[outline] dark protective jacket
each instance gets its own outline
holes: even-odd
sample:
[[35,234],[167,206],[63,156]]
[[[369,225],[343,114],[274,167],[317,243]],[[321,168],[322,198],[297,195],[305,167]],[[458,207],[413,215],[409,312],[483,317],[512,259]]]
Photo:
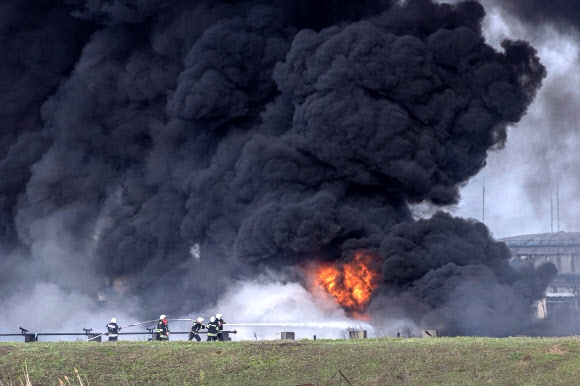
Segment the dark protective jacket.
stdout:
[[191,329],[191,332],[195,334],[197,334],[198,333],[200,329],[205,329],[206,327],[201,323],[196,321],[193,325]]
[[157,326],[156,332],[157,334],[157,338],[160,340],[168,340],[169,338],[169,332],[170,332],[168,324],[163,324],[163,320],[159,320]]
[[108,332],[108,336],[111,337],[117,337],[118,332],[122,329],[115,323],[110,322],[106,327]]
[[216,322],[218,322],[218,326],[220,331],[223,331],[223,325],[227,323],[221,318],[220,319],[216,319]]
[[219,324],[217,320],[216,321],[208,323],[207,326],[208,333],[208,337],[217,337],[217,335],[219,331]]

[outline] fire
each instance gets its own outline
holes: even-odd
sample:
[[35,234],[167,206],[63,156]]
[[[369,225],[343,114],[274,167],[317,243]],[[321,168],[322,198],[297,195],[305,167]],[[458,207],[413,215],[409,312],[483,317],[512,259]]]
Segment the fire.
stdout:
[[372,293],[377,284],[379,278],[379,274],[368,266],[373,260],[373,256],[358,252],[352,261],[340,267],[332,265],[322,265],[317,268],[315,274],[317,283],[323,286],[326,291],[331,294],[342,307],[353,313],[363,313],[371,298]]

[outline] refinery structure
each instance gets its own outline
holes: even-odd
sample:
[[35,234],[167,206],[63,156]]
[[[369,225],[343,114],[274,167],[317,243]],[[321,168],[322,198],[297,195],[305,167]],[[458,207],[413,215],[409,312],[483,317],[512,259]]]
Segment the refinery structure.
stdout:
[[551,262],[556,266],[558,273],[550,283],[546,291],[546,297],[539,307],[539,316],[551,318],[557,320],[562,334],[579,333],[580,326],[580,232],[568,232],[560,231],[556,232],[524,235],[502,238],[510,250],[512,255],[511,262],[516,267],[530,264],[537,266],[543,263]]

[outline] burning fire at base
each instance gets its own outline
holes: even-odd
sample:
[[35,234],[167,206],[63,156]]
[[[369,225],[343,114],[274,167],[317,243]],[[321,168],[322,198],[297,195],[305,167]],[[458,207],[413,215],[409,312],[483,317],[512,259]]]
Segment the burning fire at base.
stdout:
[[367,306],[370,301],[373,291],[377,285],[380,274],[371,268],[374,257],[363,252],[358,252],[353,260],[339,267],[335,265],[327,264],[318,266],[315,270],[315,280],[316,284],[320,285],[330,294],[335,298],[335,300],[353,316],[361,319],[365,318],[364,313]]

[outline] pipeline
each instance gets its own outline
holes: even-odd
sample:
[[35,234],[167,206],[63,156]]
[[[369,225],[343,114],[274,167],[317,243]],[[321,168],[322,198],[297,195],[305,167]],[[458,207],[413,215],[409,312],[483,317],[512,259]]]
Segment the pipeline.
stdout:
[[[91,329],[83,329],[86,331],[83,333],[34,333],[35,336],[54,336],[63,335],[61,336],[74,335],[78,336],[85,335],[94,335],[90,333]],[[157,322],[158,319],[151,320],[135,323],[119,327],[122,329],[140,325],[148,323]],[[28,331],[20,326],[21,333],[5,334],[0,334],[0,337],[5,336],[16,336],[27,335]],[[98,338],[108,334],[108,332],[104,332],[88,339],[88,341],[94,340]],[[128,335],[147,334],[149,333],[133,332],[134,333],[128,332],[130,333],[124,332],[126,333],[119,333],[116,335]],[[172,321],[192,321],[195,319],[166,319]],[[175,332],[172,334],[187,334],[190,332]],[[223,331],[228,332],[235,334],[238,332],[234,330],[235,331]],[[207,332],[198,332],[202,334]]]
[[[16,333],[0,334],[0,337],[16,336],[20,336],[35,335],[35,337],[42,336],[74,336],[91,335],[88,333],[64,333],[60,332],[58,333],[42,333],[28,334]],[[126,332],[122,333],[118,333],[117,335],[148,335],[153,334],[150,332]],[[171,335],[178,335],[189,334],[191,331],[180,331],[176,332],[171,332]],[[236,330],[227,330],[223,333],[237,334],[239,332]],[[86,341],[90,341],[100,336],[106,335],[108,333],[103,333],[89,339]],[[207,334],[207,331],[199,331],[198,334]]]
[[[152,322],[156,322],[158,320],[156,319],[154,320],[153,320],[142,322],[137,323],[125,326],[121,326],[120,329]],[[186,318],[184,319],[166,319],[169,321],[194,321],[195,319]],[[108,331],[87,340],[89,341],[95,339],[96,339],[101,336],[108,334]],[[189,334],[189,332],[173,332],[170,334]],[[119,333],[116,335],[133,334],[146,334],[144,333]],[[225,332],[236,334],[238,330],[233,330],[235,331],[222,331]],[[208,332],[202,332],[200,331],[199,333],[203,334]]]
[[[242,326],[252,326],[275,327],[294,327],[317,328],[341,328],[343,329],[352,326],[352,322],[308,322],[304,323],[288,322],[263,322],[261,323],[228,323],[227,327]],[[88,332],[89,330],[85,329],[85,333],[36,333],[35,336],[42,336],[75,335],[79,336],[84,335],[93,335]],[[123,329],[148,323],[157,322],[158,319],[146,321],[120,326],[120,329]],[[136,335],[153,334],[150,330],[149,332],[119,332],[118,335]],[[22,332],[19,334],[0,334],[0,336],[16,336],[25,335],[29,331],[22,328],[20,328]],[[167,319],[169,321],[194,321],[197,319],[185,318]],[[90,341],[97,339],[102,336],[108,334],[108,332],[104,332],[88,339]],[[182,334],[189,334],[189,330],[188,332],[172,332],[173,335]],[[236,334],[237,330],[231,331],[222,331],[224,332]],[[199,331],[199,334],[205,334],[208,332],[203,331]]]
[[[91,335],[93,334],[81,333],[73,333],[55,332],[53,333],[35,333],[35,335],[40,336],[74,336]],[[120,332],[116,335],[148,335],[152,332],[126,332],[122,333]],[[15,333],[5,333],[1,334],[0,333],[0,337],[11,336],[22,336],[27,334]],[[171,332],[171,335],[184,334],[189,334],[191,331],[180,331],[176,332]],[[221,332],[237,334],[237,330],[225,330]],[[206,334],[208,331],[199,331],[198,334]],[[108,333],[104,333],[97,336],[106,335]],[[90,339],[97,338],[94,337]]]

